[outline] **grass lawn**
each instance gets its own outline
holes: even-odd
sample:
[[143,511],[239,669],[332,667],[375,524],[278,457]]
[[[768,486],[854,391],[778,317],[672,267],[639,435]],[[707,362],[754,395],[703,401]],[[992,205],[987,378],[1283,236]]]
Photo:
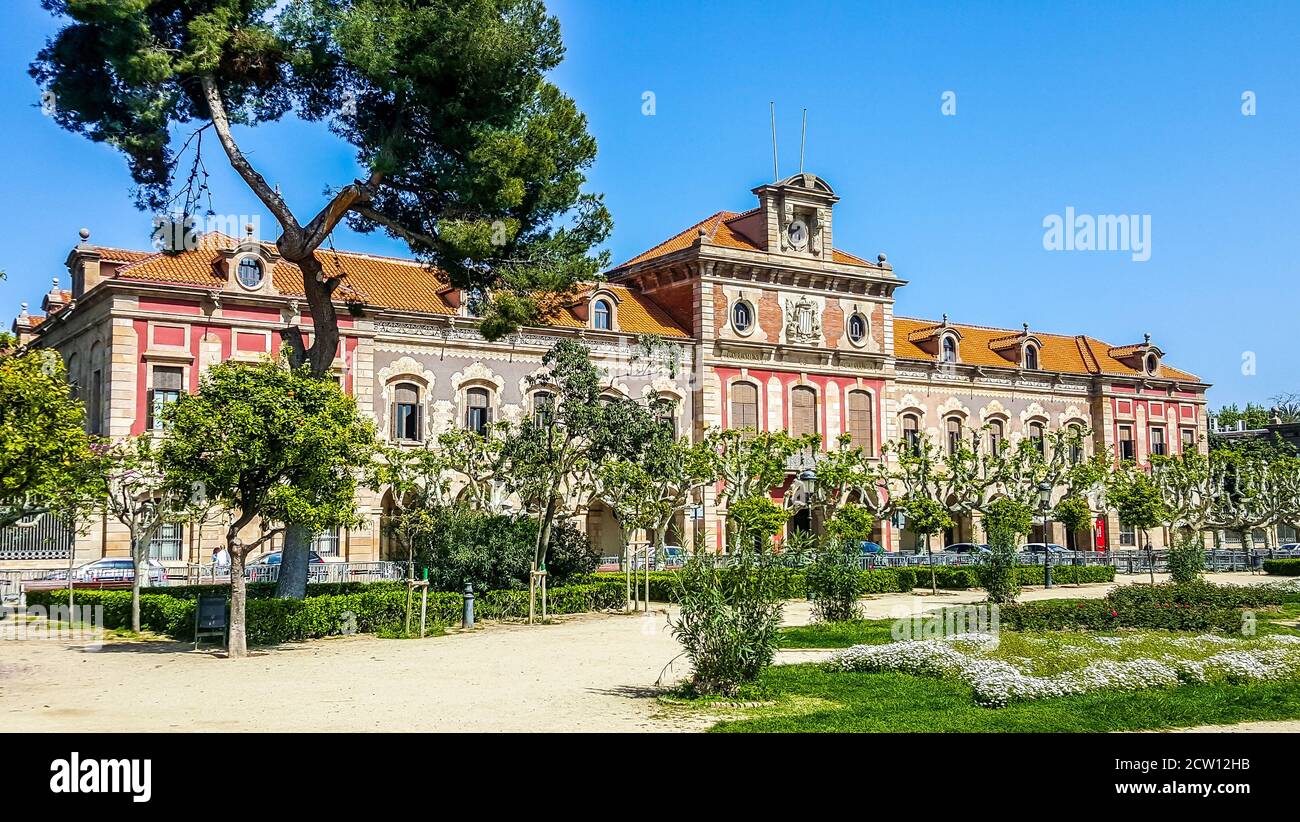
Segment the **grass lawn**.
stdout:
[[[1172,728],[1260,720],[1300,719],[1300,685],[1293,681],[1200,684],[1132,691],[1099,691],[1071,696],[1019,701],[997,709],[977,706],[972,688],[959,680],[898,673],[831,672],[816,664],[772,666],[740,696],[740,700],[775,702],[769,706],[736,710],[712,729],[717,732],[1091,732]],[[1092,643],[1089,634],[1069,632],[1015,634],[1003,631],[1001,647],[993,656],[1018,660],[1036,674],[1049,674],[1075,666],[1072,646]],[[891,642],[892,620],[864,620],[845,623],[808,625],[781,629],[780,642],[783,648],[844,648],[861,644],[878,645]],[[1126,639],[1112,651],[1093,649],[1090,658],[1127,659],[1173,651],[1180,657],[1201,658],[1211,651],[1196,647],[1189,634],[1120,631],[1113,635]],[[1258,633],[1295,633],[1300,603],[1291,602],[1275,610],[1259,613]],[[1242,639],[1243,648],[1258,643]]]
[[743,699],[776,699],[777,705],[752,709],[712,727],[715,732],[1086,732],[1169,728],[1259,720],[1300,718],[1300,688],[1293,682],[1274,682],[1243,685],[1195,685],[1145,691],[1098,693],[1014,703],[1001,709],[976,706],[971,688],[958,682],[902,674],[826,672],[817,664],[770,667]]

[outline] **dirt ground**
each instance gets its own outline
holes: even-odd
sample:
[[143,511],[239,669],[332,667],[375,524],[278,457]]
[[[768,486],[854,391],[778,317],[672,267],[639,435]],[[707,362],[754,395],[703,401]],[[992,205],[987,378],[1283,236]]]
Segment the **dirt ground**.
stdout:
[[[366,636],[341,637],[277,647],[234,662],[211,650],[193,651],[191,643],[112,641],[96,652],[62,640],[0,640],[0,727],[10,732],[97,731],[699,731],[710,725],[710,718],[662,705],[651,697],[657,681],[672,682],[688,673],[667,625],[668,610],[660,606],[648,615],[580,615],[545,626],[494,624],[469,632],[418,640],[387,640]],[[879,618],[982,599],[981,591],[883,596],[865,602],[868,617]],[[1026,590],[1025,599],[1104,596],[1109,584]],[[785,613],[787,624],[804,624],[811,618],[806,603],[790,602]],[[1300,723],[1254,723],[1224,730],[1300,730]],[[804,661],[804,654],[782,653],[779,662]],[[1238,584],[1261,579],[1230,574]]]

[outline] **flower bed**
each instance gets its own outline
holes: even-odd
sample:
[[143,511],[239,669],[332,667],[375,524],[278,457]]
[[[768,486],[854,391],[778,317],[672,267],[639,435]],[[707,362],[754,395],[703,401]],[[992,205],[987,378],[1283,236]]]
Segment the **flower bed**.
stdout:
[[1078,666],[1048,674],[1034,673],[1032,658],[997,655],[998,638],[985,634],[967,634],[944,639],[899,642],[882,645],[858,645],[837,654],[825,664],[829,670],[844,672],[891,672],[956,679],[972,687],[977,704],[1000,708],[1012,701],[1052,698],[1098,690],[1138,690],[1156,687],[1176,687],[1185,683],[1239,683],[1300,678],[1300,637],[1293,635],[1270,635],[1257,640],[1232,640],[1216,636],[1166,638],[1152,649],[1152,635],[1135,635],[1153,655],[1125,660],[1127,637],[1084,637],[1072,646]]

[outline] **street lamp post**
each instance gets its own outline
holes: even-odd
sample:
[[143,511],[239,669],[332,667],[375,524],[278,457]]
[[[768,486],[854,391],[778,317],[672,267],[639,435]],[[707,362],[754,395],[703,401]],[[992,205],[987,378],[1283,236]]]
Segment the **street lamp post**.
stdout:
[[1045,481],[1038,484],[1040,508],[1043,519],[1044,574],[1044,587],[1050,589],[1053,585],[1051,567],[1051,557],[1050,544],[1048,538],[1048,519],[1052,490],[1052,485]]
[[816,474],[812,468],[804,468],[796,477],[800,484],[802,492],[802,506],[807,516],[807,525],[809,533],[813,532],[812,510],[813,496],[816,489]]

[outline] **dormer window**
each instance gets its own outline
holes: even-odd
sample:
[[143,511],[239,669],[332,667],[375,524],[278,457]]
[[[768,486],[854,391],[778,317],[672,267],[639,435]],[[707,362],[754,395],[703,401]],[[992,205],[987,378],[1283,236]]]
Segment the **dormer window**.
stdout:
[[264,277],[264,268],[260,259],[253,256],[245,256],[238,262],[236,275],[239,284],[245,288],[251,290],[259,288],[262,284]]
[[1152,375],[1156,375],[1159,367],[1159,359],[1155,353],[1148,353],[1145,358],[1145,369],[1147,374]]
[[941,344],[940,361],[946,364],[955,364],[957,361],[957,345],[956,340],[952,335],[947,335],[942,338]]
[[612,330],[612,308],[609,302],[604,299],[598,299],[592,305],[592,327],[598,330]]
[[1027,344],[1024,349],[1023,368],[1030,370],[1039,370],[1040,365],[1039,360],[1039,351],[1037,346],[1033,344]]

